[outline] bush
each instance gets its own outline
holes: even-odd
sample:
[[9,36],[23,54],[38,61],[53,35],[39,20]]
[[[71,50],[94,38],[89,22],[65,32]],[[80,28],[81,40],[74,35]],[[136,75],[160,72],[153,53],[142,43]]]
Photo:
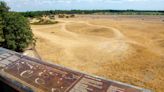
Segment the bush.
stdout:
[[76,16],[73,14],[71,14],[70,17],[73,18]]
[[40,20],[40,21],[32,23],[30,24],[37,25],[45,25],[50,24],[54,24],[58,23],[58,21],[54,21],[43,19]]
[[58,18],[65,18],[65,15],[64,14],[60,14],[59,13]]
[[[34,42],[33,33],[32,33],[28,19],[27,19],[21,15],[17,13],[5,11],[4,10],[2,14],[1,12],[0,20],[1,18],[1,25],[0,23],[1,29],[0,31],[1,35],[0,34],[1,42],[1,46],[2,46],[9,49],[14,50],[19,52],[24,50],[24,49],[29,46],[28,45]],[[2,9],[2,5],[0,3],[0,9],[1,7]],[[3,2],[0,2],[1,3]]]

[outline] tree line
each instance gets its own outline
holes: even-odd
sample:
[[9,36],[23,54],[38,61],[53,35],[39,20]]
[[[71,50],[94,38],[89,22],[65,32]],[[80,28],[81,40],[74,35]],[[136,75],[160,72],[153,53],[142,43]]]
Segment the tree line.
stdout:
[[32,31],[31,30],[30,25],[28,19],[21,15],[21,14],[14,12],[9,12],[9,8],[10,9],[5,2],[0,1],[0,46],[6,48],[16,51],[21,52],[27,47],[29,46],[29,44],[33,43],[34,40]]
[[62,14],[104,14],[119,15],[164,15],[164,11],[148,11],[144,10],[146,11],[142,10],[143,11],[139,10],[50,10],[48,11],[34,11],[22,12],[18,12],[21,14],[26,17],[36,17],[46,15]]

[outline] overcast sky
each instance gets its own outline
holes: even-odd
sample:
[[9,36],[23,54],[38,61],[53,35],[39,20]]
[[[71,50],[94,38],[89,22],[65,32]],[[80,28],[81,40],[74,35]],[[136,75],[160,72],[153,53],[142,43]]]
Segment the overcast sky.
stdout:
[[28,11],[45,10],[62,10],[79,9],[84,9],[82,10],[91,9],[89,10],[94,9],[128,9],[145,10],[164,10],[164,0],[0,0],[1,1],[5,1],[10,6],[12,11]]

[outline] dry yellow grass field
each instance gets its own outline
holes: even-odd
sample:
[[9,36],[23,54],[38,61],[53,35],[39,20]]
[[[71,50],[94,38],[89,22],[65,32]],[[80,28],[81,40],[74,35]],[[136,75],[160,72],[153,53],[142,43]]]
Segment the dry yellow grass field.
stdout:
[[54,63],[62,65],[73,69],[82,71],[90,74],[94,74],[100,76],[110,79],[116,80],[138,86],[150,89],[156,92],[163,92],[164,88],[164,22],[161,21],[164,17],[160,16],[123,16],[87,15],[80,15],[75,18],[65,19],[56,19],[60,22],[58,24],[50,25],[31,25],[33,32],[37,38],[36,48],[42,58],[46,61],[54,62]]

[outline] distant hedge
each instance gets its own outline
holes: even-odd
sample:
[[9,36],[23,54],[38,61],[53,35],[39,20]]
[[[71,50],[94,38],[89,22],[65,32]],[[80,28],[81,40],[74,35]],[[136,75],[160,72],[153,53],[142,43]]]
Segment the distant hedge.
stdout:
[[13,12],[9,12],[9,8],[6,4],[5,2],[0,1],[0,13],[1,11],[0,16],[0,45],[5,48],[6,48],[20,52],[24,50],[24,49],[29,46],[28,45],[34,42],[33,33],[32,33],[28,19],[21,15],[21,14]]
[[22,12],[18,12],[21,14],[26,17],[36,17],[46,15],[62,14],[103,14],[118,15],[164,15],[164,11],[148,11],[144,10],[146,11],[142,10],[143,11],[139,10],[51,10],[49,11],[36,11]]

